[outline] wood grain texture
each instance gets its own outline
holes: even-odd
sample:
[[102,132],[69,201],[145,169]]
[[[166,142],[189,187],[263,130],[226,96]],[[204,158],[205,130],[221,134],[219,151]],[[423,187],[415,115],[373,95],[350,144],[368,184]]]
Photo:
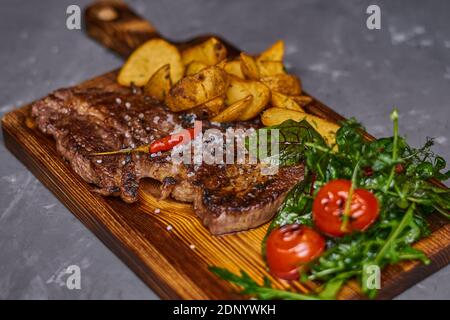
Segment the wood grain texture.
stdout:
[[[30,169],[41,182],[49,188],[68,209],[90,229],[162,298],[171,299],[238,299],[242,297],[236,293],[236,288],[221,280],[207,270],[210,265],[226,267],[235,272],[243,269],[256,279],[261,280],[264,275],[268,275],[260,254],[260,244],[268,225],[250,231],[217,237],[210,235],[197,218],[190,205],[168,200],[160,201],[155,195],[155,182],[148,180],[141,181],[139,203],[126,204],[117,198],[105,198],[91,192],[91,186],[78,177],[56,152],[54,141],[28,124],[29,106],[25,106],[7,114],[2,120],[5,143],[9,150]],[[104,1],[88,8],[86,12],[86,28],[88,33],[104,45],[125,57],[137,46],[146,40],[158,35],[154,28],[121,3]],[[450,225],[438,215],[433,215],[430,220],[433,235],[415,244],[430,257],[432,263],[426,266],[416,262],[407,262],[386,268],[383,272],[379,299],[390,299],[450,262]],[[315,99],[306,111],[339,122],[343,117]],[[86,87],[107,85],[114,81],[118,72],[114,71],[85,82],[80,85]],[[360,299],[359,288],[354,280],[344,287],[339,296],[340,299]],[[300,293],[312,290],[318,285],[312,283],[302,285],[296,283],[291,286]],[[286,288],[290,286],[287,282],[269,277],[277,288]],[[178,45],[182,47],[208,37],[203,36]],[[233,56],[238,51],[227,43]],[[161,208],[161,213],[154,213],[155,208]],[[174,227],[170,232],[166,229],[168,225]]]
[[[97,3],[87,8],[85,12],[85,18],[86,30],[89,35],[97,40],[101,39],[101,43],[108,48],[118,53],[123,56],[127,56],[138,46],[147,40],[153,37],[160,37],[156,30],[149,22],[142,19],[133,12],[123,3],[119,1],[100,1]],[[115,39],[121,39],[119,42]]]

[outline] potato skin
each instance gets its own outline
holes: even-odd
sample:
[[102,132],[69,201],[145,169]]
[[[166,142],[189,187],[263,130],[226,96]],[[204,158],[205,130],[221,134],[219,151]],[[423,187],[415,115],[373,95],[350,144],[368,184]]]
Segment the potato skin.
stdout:
[[246,78],[245,77],[241,69],[241,65],[240,60],[233,60],[225,63],[224,70],[228,73],[242,79]]
[[182,51],[181,55],[183,63],[186,65],[194,61],[200,62],[210,66],[214,65],[227,58],[227,51],[225,45],[216,38],[212,37],[202,43],[188,48]]
[[152,39],[144,43],[131,54],[120,71],[117,80],[119,84],[126,86],[131,86],[132,83],[138,86],[144,86],[155,72],[165,64],[170,64],[170,75],[172,83],[176,83],[184,75],[184,68],[179,51],[175,46],[162,39]]
[[157,70],[152,76],[147,83],[144,88],[144,92],[148,95],[160,101],[164,101],[165,98],[169,91],[171,87],[170,70],[170,65],[166,64]]
[[190,110],[191,113],[195,114],[198,120],[205,120],[213,118],[215,116],[221,112],[225,106],[224,100],[224,96],[220,96],[213,99]]
[[240,56],[240,68],[243,74],[246,78],[254,80],[258,80],[260,77],[260,73],[259,68],[254,58],[249,55],[245,53],[241,53]]
[[196,74],[185,77],[173,86],[166,97],[165,102],[171,111],[176,112],[187,110],[205,103],[219,96],[224,95],[228,87],[229,81],[228,74],[222,69],[216,66],[212,66],[202,70]]
[[287,74],[278,74],[274,75],[261,78],[260,81],[262,82],[272,90],[281,93],[285,95],[291,95],[293,96],[300,95],[302,91],[302,88],[300,79],[293,75]]
[[299,105],[297,104],[295,100],[288,96],[283,94],[276,91],[272,91],[271,99],[271,103],[273,107],[281,108],[302,112],[304,112],[303,108]]
[[204,108],[208,113],[208,114],[212,117],[220,113],[224,107],[225,103],[224,102],[224,98],[223,96],[219,96],[197,107],[198,108]]
[[267,49],[258,56],[258,60],[263,61],[283,61],[284,55],[284,41],[280,40],[276,42],[273,45]]
[[192,75],[199,72],[207,67],[208,67],[208,65],[202,62],[196,61],[192,61],[186,66],[186,70],[185,75],[187,76]]
[[234,76],[230,76],[230,86],[226,92],[227,102],[229,105],[250,95],[254,96],[253,97],[252,101],[249,105],[243,112],[238,119],[243,121],[252,119],[260,113],[267,105],[269,103],[271,94],[269,88],[260,82],[253,80],[244,80]]
[[300,95],[298,96],[293,96],[289,97],[292,98],[299,106],[304,107],[306,106],[314,100],[309,96],[305,95]]
[[283,62],[279,61],[273,61],[265,60],[263,61],[257,60],[256,64],[257,63],[261,77],[264,77],[276,75],[285,73]]
[[217,115],[211,119],[211,121],[220,122],[230,122],[235,121],[239,119],[242,113],[251,103],[253,99],[253,95],[250,95],[246,97],[235,102],[229,106]]

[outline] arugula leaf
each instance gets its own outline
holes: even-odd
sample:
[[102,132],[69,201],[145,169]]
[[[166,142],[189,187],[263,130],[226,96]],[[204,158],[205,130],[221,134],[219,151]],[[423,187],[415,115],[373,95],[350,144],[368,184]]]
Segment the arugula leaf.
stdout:
[[235,284],[243,288],[240,294],[249,295],[253,295],[259,299],[266,300],[272,299],[295,300],[319,300],[319,297],[284,290],[274,289],[271,286],[270,281],[266,276],[264,279],[264,284],[260,285],[253,280],[247,273],[241,270],[240,272],[240,276],[233,273],[226,269],[213,266],[208,269],[221,278],[225,280]]
[[[433,140],[429,138],[421,148],[411,148],[404,138],[399,135],[398,114],[395,109],[391,115],[394,126],[394,135],[368,142],[364,137],[364,128],[354,119],[344,122],[336,134],[336,145],[328,146],[314,129],[306,121],[298,122],[289,120],[278,126],[270,127],[280,130],[280,151],[283,166],[304,161],[306,166],[305,179],[290,192],[272,222],[262,243],[262,253],[264,258],[267,235],[275,228],[293,223],[313,225],[311,213],[314,196],[323,185],[334,179],[352,179],[358,188],[366,188],[375,194],[379,201],[381,209],[378,221],[364,232],[356,232],[340,238],[330,238],[327,242],[327,249],[323,255],[306,268],[302,268],[301,280],[314,280],[323,282],[321,290],[315,298],[331,299],[335,297],[344,283],[350,278],[355,277],[359,280],[363,291],[371,298],[376,297],[377,289],[369,289],[364,281],[368,278],[364,268],[371,265],[382,267],[404,260],[419,260],[426,264],[430,262],[423,252],[412,247],[413,243],[431,234],[425,218],[433,211],[438,211],[445,217],[450,218],[450,189],[443,189],[429,183],[430,179],[441,181],[450,179],[450,170],[445,172],[446,163],[444,159],[432,152]],[[241,277],[235,278],[223,271],[219,275],[228,280],[244,287],[247,293],[266,297],[271,295],[260,294],[262,289],[243,272]],[[275,298],[284,298],[278,291]]]
[[[279,134],[279,155],[280,165],[284,166],[297,164],[303,161],[305,157],[304,153],[306,149],[305,142],[317,143],[315,144],[326,146],[326,144],[322,137],[307,121],[303,120],[299,122],[292,120],[287,120],[281,124],[274,126],[258,129],[258,138],[263,131],[269,132],[272,130],[278,130]],[[270,146],[271,139],[271,135],[267,134],[267,145]]]

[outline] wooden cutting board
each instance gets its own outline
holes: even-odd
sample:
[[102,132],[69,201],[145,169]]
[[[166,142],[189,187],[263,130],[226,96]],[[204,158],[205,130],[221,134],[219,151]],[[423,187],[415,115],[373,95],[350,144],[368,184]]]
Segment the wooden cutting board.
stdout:
[[[243,297],[236,293],[236,288],[218,278],[206,268],[211,265],[226,267],[235,272],[243,269],[256,279],[261,280],[264,275],[269,276],[277,288],[288,288],[288,283],[270,277],[261,258],[260,247],[267,225],[250,231],[217,237],[211,235],[200,223],[190,205],[168,200],[160,201],[153,195],[154,185],[151,181],[142,181],[138,204],[126,204],[117,198],[105,198],[91,192],[91,186],[78,177],[56,152],[54,140],[44,135],[32,126],[29,120],[29,105],[6,114],[2,121],[5,144],[10,151],[31,170],[38,179],[81,221],[91,230],[162,298],[169,299],[238,299]],[[104,45],[125,57],[148,38],[159,36],[151,24],[139,17],[123,4],[116,2],[101,2],[90,6],[86,11],[85,21],[87,33]],[[416,262],[407,262],[384,269],[382,277],[382,286],[378,298],[386,300],[395,296],[450,262],[450,225],[438,215],[433,215],[430,220],[433,234],[415,245],[428,255],[432,263],[426,266]],[[315,99],[306,111],[335,121],[342,120],[341,116]],[[339,299],[358,299],[363,298],[356,282],[349,282],[339,295]],[[94,86],[115,82],[116,71],[83,82],[81,86]],[[294,289],[303,292],[311,291],[316,285],[312,283],[301,285],[293,284]],[[207,35],[177,45],[181,47],[206,39]],[[236,54],[236,49],[225,41],[231,54]],[[155,208],[161,208],[161,213],[153,214]],[[174,228],[170,231],[166,229],[169,225]]]

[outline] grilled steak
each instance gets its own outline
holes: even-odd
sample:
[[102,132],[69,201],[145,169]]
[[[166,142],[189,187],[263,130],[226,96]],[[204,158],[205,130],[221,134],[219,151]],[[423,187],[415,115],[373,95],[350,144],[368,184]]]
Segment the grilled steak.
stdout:
[[271,219],[292,187],[303,178],[303,166],[282,167],[276,175],[261,175],[259,165],[245,165],[241,164],[221,166],[204,165],[197,171],[194,183],[201,191],[195,194],[194,207],[203,224],[214,234],[218,234],[254,228]]
[[279,174],[271,176],[262,176],[258,165],[208,165],[204,164],[197,166],[174,163],[170,158],[170,153],[97,156],[89,156],[94,152],[108,151],[148,144],[156,139],[166,136],[183,128],[192,127],[194,116],[188,113],[172,113],[163,105],[139,92],[111,83],[110,85],[98,87],[61,89],[35,103],[32,107],[32,115],[35,119],[39,129],[55,139],[58,152],[69,162],[74,171],[86,181],[96,186],[95,191],[105,195],[119,196],[126,202],[136,202],[140,179],[147,177],[160,181],[162,198],[170,196],[180,201],[193,202],[195,210],[205,226],[214,234],[220,234],[252,228],[260,225],[271,219],[291,188],[303,178],[303,165],[280,168]]
[[166,108],[149,99],[145,99],[140,95],[132,94],[128,89],[116,88],[112,91],[103,89],[80,89],[74,88],[58,90],[51,95],[35,103],[32,108],[32,114],[36,119],[38,127],[45,133],[50,134],[55,138],[58,152],[70,163],[75,172],[88,182],[98,186],[97,191],[104,195],[120,195],[125,202],[136,202],[139,179],[146,176],[158,178],[178,174],[174,170],[183,169],[179,166],[168,168],[169,164],[161,161],[150,161],[147,155],[138,154],[95,157],[88,156],[94,152],[109,151],[149,143],[153,140],[167,135],[183,125],[179,117],[167,112]]

